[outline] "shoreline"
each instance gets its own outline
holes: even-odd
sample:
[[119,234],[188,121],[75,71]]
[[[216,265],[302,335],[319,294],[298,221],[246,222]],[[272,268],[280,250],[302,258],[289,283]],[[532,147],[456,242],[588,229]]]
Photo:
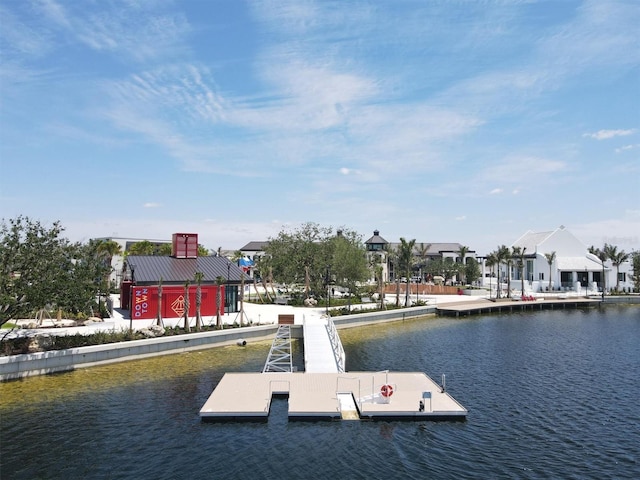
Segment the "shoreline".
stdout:
[[[277,329],[277,316],[283,314],[294,315],[295,321],[293,326],[294,338],[302,338],[302,324],[306,314],[324,314],[324,308],[294,307],[290,306],[249,304],[249,310],[261,320],[263,314],[270,323],[204,332],[198,332],[82,347],[0,357],[0,382],[15,380],[31,376],[50,374],[112,363],[121,362],[229,345],[248,340],[264,341],[272,338]],[[437,315],[438,298],[433,303],[425,306],[357,313],[349,315],[332,317],[337,329],[349,328]],[[115,329],[115,325],[120,324],[120,328],[129,328],[130,320],[123,317],[117,322],[100,322],[87,327],[73,327],[73,330],[81,329],[88,333]],[[473,303],[483,299],[476,296],[456,296],[440,299],[439,305],[468,303],[471,308]],[[35,335],[50,333],[53,329],[56,334],[69,334],[68,329],[56,329],[47,328],[29,331]],[[604,304],[633,304],[640,303],[640,295],[621,302],[611,300]],[[575,298],[558,299],[557,303],[575,304]],[[228,326],[235,313],[226,315]],[[149,321],[144,321],[143,328],[148,326]],[[183,319],[172,319],[178,323]],[[94,327],[91,332],[87,329]]]

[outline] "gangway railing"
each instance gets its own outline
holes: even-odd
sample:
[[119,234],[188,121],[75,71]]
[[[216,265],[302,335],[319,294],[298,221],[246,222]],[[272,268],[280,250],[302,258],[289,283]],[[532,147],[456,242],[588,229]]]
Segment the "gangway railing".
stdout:
[[268,356],[263,369],[263,373],[272,372],[284,372],[286,373],[293,372],[293,367],[291,349],[291,338],[290,325],[280,325],[274,339]]
[[330,316],[327,316],[327,332],[329,337],[337,367],[339,373],[345,373],[345,353],[340,338],[338,334],[334,323]]

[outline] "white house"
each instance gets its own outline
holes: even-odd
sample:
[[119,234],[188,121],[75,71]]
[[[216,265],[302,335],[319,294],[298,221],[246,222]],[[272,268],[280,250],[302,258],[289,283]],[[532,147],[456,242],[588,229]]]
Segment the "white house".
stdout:
[[[527,231],[510,246],[524,249],[524,264],[522,269],[518,268],[514,260],[510,273],[504,264],[500,266],[501,283],[506,282],[507,273],[510,277],[512,290],[521,291],[521,271],[524,278],[524,292],[571,291],[584,294],[601,292],[603,287],[603,277],[605,291],[609,291],[619,285],[620,290],[629,291],[633,288],[631,262],[627,261],[620,265],[619,283],[615,280],[618,269],[608,259],[603,265],[599,258],[588,252],[588,248],[562,225],[554,231],[540,232]],[[483,261],[483,277],[488,284],[489,270]],[[555,254],[551,265],[545,254]]]

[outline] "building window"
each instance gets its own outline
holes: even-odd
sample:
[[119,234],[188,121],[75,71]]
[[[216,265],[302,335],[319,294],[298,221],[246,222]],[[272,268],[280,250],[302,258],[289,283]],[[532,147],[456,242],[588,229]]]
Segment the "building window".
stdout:
[[564,271],[562,272],[561,273],[561,286],[566,288],[567,287],[572,287],[573,283],[573,272],[570,272]]
[[622,282],[626,282],[626,274],[625,272],[621,272],[619,273],[618,274],[618,281]]
[[544,274],[543,272],[539,272],[539,279],[540,281],[544,280]]

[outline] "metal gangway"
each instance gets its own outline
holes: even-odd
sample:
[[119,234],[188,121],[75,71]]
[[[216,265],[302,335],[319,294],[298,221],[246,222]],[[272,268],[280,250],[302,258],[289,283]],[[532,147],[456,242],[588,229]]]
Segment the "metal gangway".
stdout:
[[263,369],[263,373],[272,372],[293,372],[293,368],[291,346],[291,336],[290,325],[280,325],[278,329]]
[[338,335],[334,324],[330,316],[322,317],[312,317],[305,319],[303,324],[304,332],[304,344],[305,372],[318,373],[343,373],[345,370],[345,356],[342,344]]

